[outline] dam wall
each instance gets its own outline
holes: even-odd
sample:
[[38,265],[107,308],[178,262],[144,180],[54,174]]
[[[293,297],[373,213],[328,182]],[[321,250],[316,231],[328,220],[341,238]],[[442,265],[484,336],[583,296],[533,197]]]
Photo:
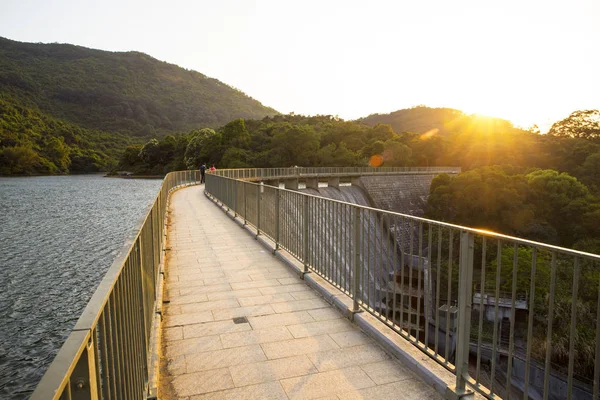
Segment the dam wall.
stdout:
[[399,175],[377,176],[363,176],[352,183],[362,188],[368,195],[373,207],[376,208],[420,217],[424,216],[426,206],[432,180],[438,174],[421,174],[417,175]]

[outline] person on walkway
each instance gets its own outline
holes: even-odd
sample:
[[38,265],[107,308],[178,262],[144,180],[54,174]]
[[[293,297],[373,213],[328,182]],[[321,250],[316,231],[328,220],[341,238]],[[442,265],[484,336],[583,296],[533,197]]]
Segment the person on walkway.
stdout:
[[203,163],[200,168],[201,178],[201,183],[205,183],[205,175],[206,167],[205,163]]
[[215,165],[213,163],[210,169],[211,173],[213,171],[216,171]]

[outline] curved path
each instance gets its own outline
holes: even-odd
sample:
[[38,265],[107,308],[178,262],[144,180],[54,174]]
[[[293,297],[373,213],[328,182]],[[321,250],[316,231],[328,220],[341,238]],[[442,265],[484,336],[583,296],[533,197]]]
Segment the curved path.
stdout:
[[162,348],[159,399],[430,399],[441,398],[438,394],[390,356],[308,286],[282,262],[277,259],[248,232],[237,224],[203,194],[203,186],[193,186],[176,192],[172,195],[168,231],[168,244],[162,330]]

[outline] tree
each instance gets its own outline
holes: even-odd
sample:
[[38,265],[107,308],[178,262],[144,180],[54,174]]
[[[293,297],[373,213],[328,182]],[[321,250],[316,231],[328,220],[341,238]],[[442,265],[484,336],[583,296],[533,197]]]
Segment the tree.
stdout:
[[210,154],[209,152],[210,148],[209,144],[212,138],[214,138],[218,136],[215,131],[209,128],[203,128],[202,130],[191,132],[192,138],[188,144],[184,154],[184,162],[188,169],[198,169],[203,162],[207,162],[211,160]]
[[592,140],[600,140],[600,110],[593,110],[582,110],[573,112],[570,116],[553,124],[548,133],[549,135],[556,136],[577,137]]
[[160,159],[160,152],[158,139],[151,139],[144,145],[140,151],[139,156],[142,160],[145,163],[149,166],[152,166],[158,164]]
[[223,139],[224,144],[230,146],[241,148],[248,148],[251,139],[250,135],[245,126],[244,120],[240,118],[234,120],[230,122],[220,129]]

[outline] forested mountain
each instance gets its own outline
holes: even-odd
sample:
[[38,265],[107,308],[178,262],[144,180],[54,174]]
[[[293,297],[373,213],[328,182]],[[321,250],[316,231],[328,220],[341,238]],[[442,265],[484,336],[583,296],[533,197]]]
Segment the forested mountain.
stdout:
[[357,121],[371,126],[379,124],[387,124],[391,126],[395,132],[405,132],[424,133],[433,130],[439,135],[446,136],[454,132],[463,130],[467,128],[477,131],[484,131],[491,133],[523,132],[523,130],[513,126],[511,122],[498,118],[484,117],[482,118],[476,115],[468,115],[459,110],[448,108],[434,108],[423,106],[418,106],[407,109],[402,109],[386,114],[372,114]]
[[150,138],[187,132],[200,127],[219,127],[236,118],[260,118],[277,114],[276,110],[264,106],[257,101],[217,80],[155,59],[139,52],[108,52],[66,44],[43,44],[23,43],[0,38],[0,175],[54,174],[106,170],[115,166],[127,144],[143,143]]
[[108,52],[66,44],[43,44],[23,43],[0,38],[0,92],[10,93],[13,98],[35,104],[43,111],[55,117],[67,120],[83,127],[143,136],[185,131],[202,126],[218,127],[235,118],[260,118],[278,113],[273,109],[263,106],[257,101],[219,81],[208,77],[198,72],[184,69],[172,64],[159,61],[145,54],[137,52]]

